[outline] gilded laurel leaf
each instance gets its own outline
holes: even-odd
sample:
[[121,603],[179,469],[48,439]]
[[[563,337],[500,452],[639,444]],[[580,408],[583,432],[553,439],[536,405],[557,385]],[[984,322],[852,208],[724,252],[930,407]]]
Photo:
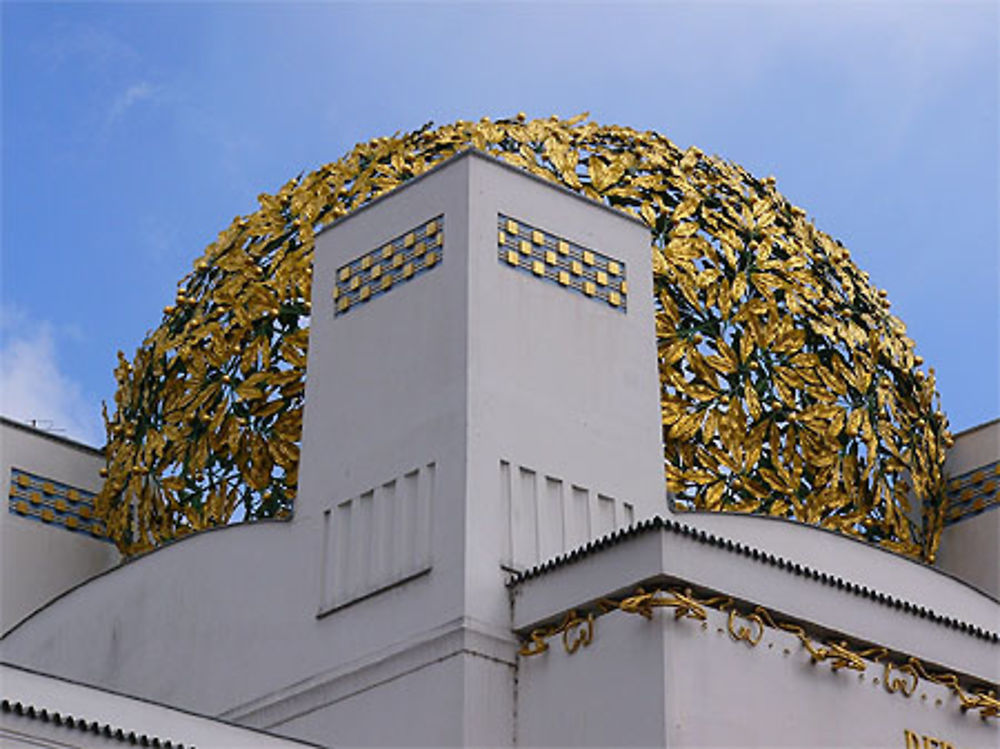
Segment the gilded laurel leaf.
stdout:
[[[936,401],[934,376],[919,370],[912,342],[844,248],[817,229],[769,183],[693,147],[683,152],[661,135],[598,125],[581,118],[466,122],[361,143],[343,158],[285,184],[275,195],[260,195],[258,211],[235,219],[207,248],[178,287],[178,297],[130,361],[119,355],[114,416],[106,415],[108,479],[95,504],[119,547],[129,555],[209,525],[228,522],[239,504],[248,519],[288,516],[295,496],[307,356],[311,262],[316,230],[471,145],[591,198],[633,211],[650,227],[665,444],[665,480],[679,507],[765,513],[815,523],[924,559],[933,559],[945,507],[941,468],[950,436]],[[922,521],[906,511],[909,493],[925,508]]]

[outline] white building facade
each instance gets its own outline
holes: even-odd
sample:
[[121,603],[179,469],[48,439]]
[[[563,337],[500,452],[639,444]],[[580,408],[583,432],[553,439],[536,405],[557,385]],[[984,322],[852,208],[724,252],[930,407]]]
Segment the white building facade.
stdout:
[[[5,517],[3,581],[19,603],[3,620],[4,697],[10,705],[45,702],[43,692],[26,693],[24,673],[55,676],[53,695],[82,684],[208,719],[204,725],[180,721],[172,736],[186,746],[251,745],[255,739],[206,733],[212,720],[323,746],[833,746],[964,747],[996,745],[1000,650],[997,569],[1000,424],[988,425],[957,445],[959,508],[942,538],[941,571],[852,539],[796,523],[755,516],[672,513],[665,495],[649,237],[644,224],[479,154],[469,151],[337,222],[317,239],[299,491],[292,520],[233,526],[195,535],[123,564],[100,539],[92,568],[80,563],[74,580],[25,577],[11,533],[50,532],[64,537],[73,505],[47,520],[13,504]],[[3,466],[14,486],[22,475],[94,491],[98,478],[74,479],[43,446],[7,457]],[[76,553],[56,541],[46,551],[47,565]],[[142,712],[123,731],[145,736]],[[16,719],[7,711],[0,736]]]

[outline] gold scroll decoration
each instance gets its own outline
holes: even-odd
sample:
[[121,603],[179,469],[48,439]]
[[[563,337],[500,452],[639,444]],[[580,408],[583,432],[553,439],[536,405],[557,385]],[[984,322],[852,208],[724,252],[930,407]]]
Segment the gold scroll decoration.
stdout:
[[700,600],[689,587],[682,591],[675,588],[648,590],[639,586],[630,594],[617,598],[602,598],[595,603],[592,611],[582,614],[575,609],[567,612],[558,624],[534,629],[526,634],[519,655],[527,657],[541,655],[549,650],[547,639],[562,633],[565,652],[572,654],[582,645],[590,645],[596,638],[596,616],[618,611],[652,620],[656,609],[668,608],[673,610],[673,620],[691,619],[705,623],[709,607],[728,613],[727,630],[732,640],[756,649],[768,628],[789,633],[798,639],[814,664],[825,663],[835,672],[845,669],[865,674],[870,665],[882,665],[882,682],[886,691],[909,698],[917,691],[921,680],[946,687],[957,698],[961,712],[974,711],[983,719],[1000,717],[1000,701],[995,688],[981,686],[964,687],[957,674],[931,671],[917,658],[894,653],[881,646],[858,647],[844,639],[822,641],[813,636],[800,623],[778,620],[763,606],[738,606],[731,597],[719,595]]

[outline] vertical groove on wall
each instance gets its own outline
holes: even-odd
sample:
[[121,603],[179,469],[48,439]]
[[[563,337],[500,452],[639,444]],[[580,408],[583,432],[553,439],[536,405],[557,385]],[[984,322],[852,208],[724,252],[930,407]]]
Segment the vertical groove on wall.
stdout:
[[538,513],[536,491],[536,472],[520,466],[518,472],[518,478],[513,499],[514,507],[513,522],[515,529],[515,558],[518,564],[524,563],[528,565],[538,563]]
[[615,502],[613,498],[599,493],[597,497],[595,511],[595,521],[594,530],[595,536],[601,536],[612,532],[615,528]]
[[331,590],[334,583],[334,576],[333,571],[337,560],[327,551],[332,548],[332,535],[333,531],[332,510],[329,508],[323,511],[323,528],[322,553],[320,575],[320,609],[322,610],[326,602],[327,592]]
[[376,496],[375,511],[376,515],[375,522],[377,530],[374,547],[377,562],[373,565],[374,577],[378,584],[382,584],[394,578],[401,566],[394,558],[394,548],[396,524],[394,515],[396,511],[396,481],[392,480],[383,484],[377,491]]
[[364,591],[370,589],[372,585],[371,554],[372,545],[375,529],[372,522],[372,507],[374,498],[372,490],[364,493],[355,501],[356,505],[352,512],[357,514],[356,530],[352,537],[352,565],[357,572],[353,577],[352,594],[359,595]]
[[416,534],[414,538],[416,547],[416,569],[430,566],[431,556],[432,503],[435,492],[435,464],[431,463],[422,471],[418,483],[418,496]]
[[560,554],[565,548],[565,542],[563,516],[564,512],[563,503],[563,481],[546,475],[544,486],[544,494],[540,502],[539,525],[539,559],[545,559]]
[[320,607],[322,613],[378,591],[429,569],[432,562],[431,540],[435,486],[435,463],[430,463],[423,467],[382,483],[375,488],[338,503],[325,514],[323,567],[322,572],[323,588]]
[[416,564],[416,554],[413,536],[410,530],[416,526],[419,477],[419,471],[411,471],[403,477],[403,489],[400,508],[401,512],[401,521],[398,531],[399,566],[400,572]]
[[634,521],[634,506],[557,476],[541,473],[532,468],[517,465],[505,460],[499,460],[500,497],[506,525],[505,536],[508,540],[503,562],[516,569],[524,569],[584,544],[589,540],[629,525]]
[[569,509],[570,525],[570,531],[567,535],[567,547],[572,548],[584,544],[591,537],[591,529],[589,507],[589,493],[587,489],[573,484],[571,491],[572,496]]
[[351,513],[351,501],[341,503],[336,507],[333,518],[334,525],[333,544],[335,563],[333,569],[332,582],[333,596],[334,600],[347,598],[350,592],[347,588],[353,571],[350,565]]
[[512,521],[513,511],[511,492],[511,476],[510,465],[508,461],[500,460],[500,485],[501,507],[505,525],[505,545],[503,563],[509,567],[513,567],[515,563],[514,546],[514,526]]

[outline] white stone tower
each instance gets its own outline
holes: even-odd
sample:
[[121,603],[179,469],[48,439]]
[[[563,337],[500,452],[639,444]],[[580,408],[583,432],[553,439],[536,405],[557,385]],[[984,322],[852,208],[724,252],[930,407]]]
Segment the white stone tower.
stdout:
[[[354,606],[366,620],[406,617],[414,635],[437,627],[460,628],[463,637],[487,638],[496,660],[467,656],[463,677],[448,687],[466,700],[512,694],[512,689],[491,689],[496,679],[512,679],[510,621],[506,576],[665,509],[648,229],[642,223],[475,152],[467,152],[333,225],[317,238],[302,465],[295,523],[323,524],[324,552],[319,615],[352,620]],[[477,710],[464,743],[503,742]],[[496,729],[509,732],[509,716],[496,714]],[[361,637],[379,638],[378,627],[369,627]]]

